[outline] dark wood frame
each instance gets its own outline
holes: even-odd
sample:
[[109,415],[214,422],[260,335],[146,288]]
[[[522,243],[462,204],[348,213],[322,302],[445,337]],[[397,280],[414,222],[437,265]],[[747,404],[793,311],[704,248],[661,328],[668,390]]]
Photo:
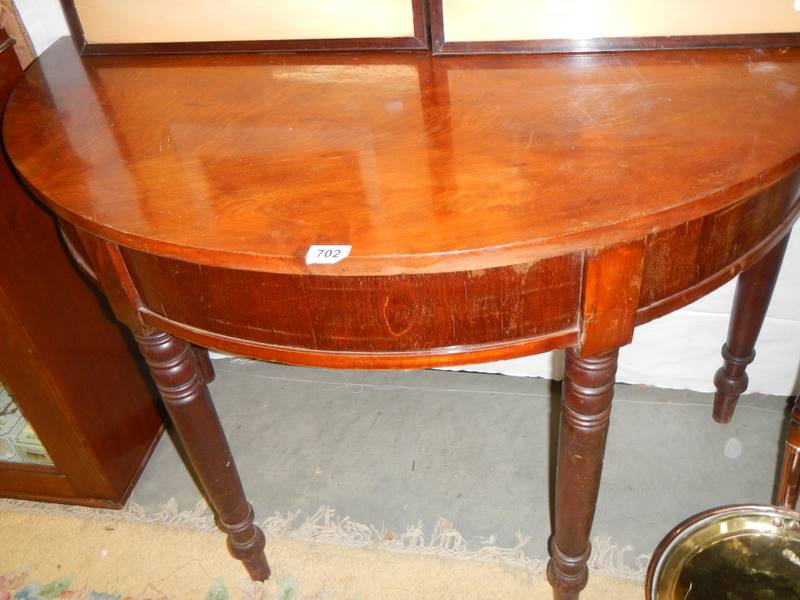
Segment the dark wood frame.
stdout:
[[[164,429],[154,392],[133,349],[131,337],[112,320],[104,301],[72,265],[53,215],[29,196],[14,174],[4,153],[0,158],[0,232],[13,251],[0,255],[0,376],[16,404],[36,432],[54,463],[49,465],[0,461],[0,496],[111,508],[122,508]],[[0,28],[0,118],[10,92],[23,73],[13,49],[14,41]],[[101,369],[95,360],[102,356]]]
[[32,41],[20,16],[17,8],[12,0],[0,0],[0,25],[15,42],[14,49],[16,53],[23,70],[29,66],[36,56]]
[[556,39],[450,42],[445,39],[443,7],[443,0],[430,0],[431,46],[433,54],[536,53],[572,53],[647,50],[661,50],[718,47],[777,47],[800,46],[800,32],[749,34],[630,37],[595,38],[579,39]]
[[86,41],[74,0],[60,0],[73,39],[81,55],[138,54],[225,52],[271,52],[326,51],[381,50],[413,50],[430,48],[428,11],[425,0],[411,0],[413,15],[414,37],[339,38],[325,39],[256,40],[188,42],[102,43],[93,44]]

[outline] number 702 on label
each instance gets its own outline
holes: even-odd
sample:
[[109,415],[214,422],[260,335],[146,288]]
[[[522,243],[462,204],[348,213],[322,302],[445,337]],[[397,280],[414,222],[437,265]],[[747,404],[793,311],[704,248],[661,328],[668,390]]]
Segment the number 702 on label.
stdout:
[[311,245],[308,249],[305,260],[306,264],[334,264],[348,257],[352,247],[351,245]]

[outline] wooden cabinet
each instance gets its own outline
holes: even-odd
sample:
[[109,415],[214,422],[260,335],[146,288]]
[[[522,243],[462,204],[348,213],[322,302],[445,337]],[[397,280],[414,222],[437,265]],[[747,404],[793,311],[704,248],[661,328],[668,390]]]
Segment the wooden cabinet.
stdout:
[[[53,464],[25,464],[0,460],[0,496],[110,507],[122,506],[163,429],[156,399],[127,334],[113,319],[105,303],[69,260],[53,217],[24,191],[4,156],[0,160],[0,380],[43,444],[46,454],[38,459]],[[0,33],[0,106],[4,107],[11,89],[22,72],[5,31]]]

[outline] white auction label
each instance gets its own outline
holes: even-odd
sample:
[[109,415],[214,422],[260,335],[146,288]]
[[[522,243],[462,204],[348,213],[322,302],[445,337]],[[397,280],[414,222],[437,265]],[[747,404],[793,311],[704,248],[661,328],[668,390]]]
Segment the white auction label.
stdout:
[[311,245],[308,250],[306,256],[306,264],[334,264],[344,259],[349,256],[352,246],[350,245]]

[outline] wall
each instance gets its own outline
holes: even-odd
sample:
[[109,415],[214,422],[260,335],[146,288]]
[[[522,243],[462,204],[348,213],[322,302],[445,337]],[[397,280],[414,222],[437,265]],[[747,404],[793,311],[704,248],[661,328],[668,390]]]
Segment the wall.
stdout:
[[15,0],[15,4],[33,42],[36,51],[39,55],[58,38],[69,34],[68,28],[64,19],[59,0]]
[[[721,362],[719,350],[725,338],[728,316],[733,297],[734,281],[695,303],[637,329],[632,344],[622,350],[618,378],[622,382],[707,391],[713,390],[712,377]],[[800,233],[790,242],[784,265],[758,346],[756,360],[749,370],[751,392],[788,395],[800,388],[800,271]],[[17,0],[16,4],[38,52],[42,52],[57,38],[68,33],[58,0]],[[560,352],[489,364],[468,366],[466,370],[502,373],[512,375],[560,378],[562,374]]]

